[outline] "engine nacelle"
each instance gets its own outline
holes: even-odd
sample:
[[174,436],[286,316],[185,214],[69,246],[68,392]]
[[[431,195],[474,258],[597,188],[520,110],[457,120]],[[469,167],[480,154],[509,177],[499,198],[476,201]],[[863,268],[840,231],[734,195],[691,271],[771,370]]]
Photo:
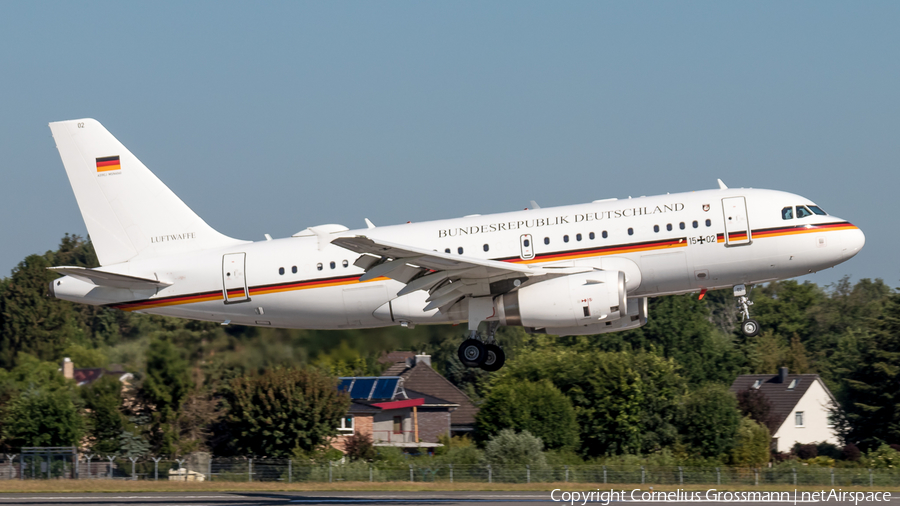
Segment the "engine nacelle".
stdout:
[[570,275],[539,282],[502,295],[495,300],[495,315],[500,321],[501,325],[537,328],[570,327],[579,327],[618,320],[627,313],[625,273],[618,271],[607,271],[597,270],[592,272]]
[[646,324],[648,320],[648,300],[645,296],[640,298],[630,298],[627,302],[627,313],[622,317],[617,320],[597,323],[585,326],[569,327],[543,328],[525,328],[529,333],[548,334],[561,336],[580,335],[594,335],[639,328]]

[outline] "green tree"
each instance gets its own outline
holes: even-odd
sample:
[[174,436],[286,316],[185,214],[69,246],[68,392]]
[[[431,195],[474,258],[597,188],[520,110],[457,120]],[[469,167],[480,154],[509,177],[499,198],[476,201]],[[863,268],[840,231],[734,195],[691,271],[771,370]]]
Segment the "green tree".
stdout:
[[735,435],[741,420],[735,397],[722,385],[709,384],[692,392],[685,397],[680,413],[679,422],[681,438],[694,452],[704,457],[717,457],[730,451],[734,444]]
[[770,459],[770,434],[768,428],[756,422],[747,416],[742,419],[735,435],[735,442],[734,447],[731,453],[731,464],[743,467],[760,467],[765,465]]
[[142,400],[149,406],[152,416],[151,443],[155,452],[166,454],[177,454],[178,432],[175,423],[182,403],[190,392],[192,385],[189,373],[189,364],[183,353],[167,338],[163,337],[151,340],[147,353],[146,375],[141,386],[140,393]]
[[64,388],[54,389],[47,385],[40,387],[34,386],[27,389],[11,400],[5,410],[3,418],[3,433],[7,444],[12,447],[33,446],[78,446],[83,434],[83,419],[73,399],[71,392]]
[[559,347],[549,337],[529,349],[524,349],[500,371],[504,382],[537,381],[547,379],[563,392],[573,404],[580,429],[581,453],[588,456],[657,451],[675,442],[677,431],[674,422],[677,411],[677,400],[685,388],[684,380],[677,374],[675,363],[651,353],[637,352],[604,352],[578,347]]
[[844,370],[844,386],[841,390],[839,417],[843,425],[842,436],[845,443],[854,443],[865,450],[874,448],[885,442],[900,441],[900,294],[894,294],[886,302],[883,314],[879,315],[872,324],[872,330],[859,339],[859,358]]
[[533,469],[541,469],[546,467],[546,457],[543,452],[544,446],[542,440],[526,431],[518,433],[510,429],[503,429],[486,443],[484,451],[484,460],[489,464],[508,468],[517,467],[523,468],[528,464]]
[[345,414],[350,402],[349,395],[337,391],[336,380],[315,369],[291,369],[277,368],[256,376],[247,376],[234,379],[225,395],[227,406],[226,422],[229,430],[231,450],[239,454],[285,458],[297,452],[311,452],[336,434],[341,418]]
[[570,400],[546,378],[536,382],[526,380],[500,383],[492,389],[478,412],[476,437],[483,442],[507,428],[518,432],[527,431],[543,440],[548,449],[575,449],[578,445],[579,430],[574,409]]
[[122,401],[122,383],[114,376],[106,375],[89,385],[81,387],[80,391],[87,413],[87,432],[92,441],[91,448],[94,453],[114,454],[119,452],[120,445],[120,438],[127,420],[121,411]]

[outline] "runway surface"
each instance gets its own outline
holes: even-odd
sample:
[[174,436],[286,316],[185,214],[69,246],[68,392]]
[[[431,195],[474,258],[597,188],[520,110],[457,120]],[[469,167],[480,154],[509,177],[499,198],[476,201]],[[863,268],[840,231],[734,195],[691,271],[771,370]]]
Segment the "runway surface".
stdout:
[[[118,505],[141,506],[178,505],[188,506],[301,505],[369,505],[373,506],[408,505],[427,505],[452,506],[456,505],[505,506],[512,504],[570,504],[566,502],[553,501],[548,492],[317,492],[313,493],[277,492],[181,493],[177,492],[165,493],[112,493],[100,494],[84,493],[62,494],[0,494],[0,505],[83,505],[94,504],[107,506]],[[780,502],[753,502],[754,505],[783,506],[787,504],[811,504],[811,501],[784,501]],[[638,504],[698,504],[695,502],[623,501]],[[900,496],[892,497],[890,502],[861,502],[858,504],[898,504]],[[727,502],[700,501],[705,504],[748,504],[743,502]],[[840,505],[855,504],[851,502],[826,501],[829,504]],[[586,504],[604,504],[598,501],[590,501]],[[574,504],[583,504],[579,501]]]

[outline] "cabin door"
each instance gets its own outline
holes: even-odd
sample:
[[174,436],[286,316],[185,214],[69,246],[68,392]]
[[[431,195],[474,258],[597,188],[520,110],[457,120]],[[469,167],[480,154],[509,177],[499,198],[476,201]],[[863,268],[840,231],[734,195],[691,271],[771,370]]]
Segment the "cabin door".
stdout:
[[725,240],[726,246],[737,246],[751,243],[752,237],[749,223],[745,197],[731,197],[722,199],[725,228]]
[[223,255],[222,271],[224,300],[226,304],[248,301],[250,300],[245,271],[246,253],[231,253]]

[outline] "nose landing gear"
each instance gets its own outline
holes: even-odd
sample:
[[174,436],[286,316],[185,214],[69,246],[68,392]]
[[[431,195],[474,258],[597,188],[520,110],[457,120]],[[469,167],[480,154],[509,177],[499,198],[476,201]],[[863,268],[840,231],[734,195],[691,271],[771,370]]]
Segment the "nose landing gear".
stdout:
[[753,303],[747,295],[747,290],[744,284],[734,286],[733,292],[738,301],[738,310],[740,310],[742,315],[741,332],[746,337],[753,337],[759,334],[760,328],[759,324],[756,320],[751,318],[749,308]]

